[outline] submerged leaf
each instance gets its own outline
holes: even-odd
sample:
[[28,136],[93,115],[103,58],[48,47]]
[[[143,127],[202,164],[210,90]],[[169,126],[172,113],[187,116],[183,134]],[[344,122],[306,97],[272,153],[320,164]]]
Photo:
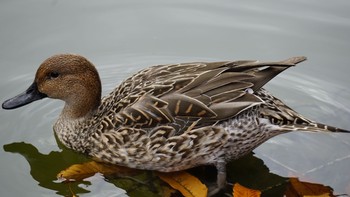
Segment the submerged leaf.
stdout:
[[250,189],[243,186],[237,183],[235,183],[233,187],[233,197],[260,197],[261,195],[261,191],[257,190]]
[[93,161],[81,164],[75,164],[60,172],[57,176],[60,179],[70,180],[75,181],[79,181],[92,176],[97,173],[100,173],[105,175],[114,174],[129,174],[135,172],[137,172],[137,170],[125,167],[114,165],[110,165]]
[[334,197],[332,188],[320,184],[304,182],[299,181],[297,178],[290,178],[290,184],[285,194],[286,194],[287,197],[297,196],[306,197]]
[[160,178],[161,179],[167,183],[173,188],[179,191],[186,197],[206,197],[207,195],[208,190],[207,188],[200,180],[188,173],[183,171],[179,171],[181,172],[163,173],[158,172],[157,174]]

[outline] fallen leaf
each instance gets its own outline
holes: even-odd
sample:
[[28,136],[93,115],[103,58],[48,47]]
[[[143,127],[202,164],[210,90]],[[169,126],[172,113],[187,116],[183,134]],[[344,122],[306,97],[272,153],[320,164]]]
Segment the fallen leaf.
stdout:
[[235,183],[233,187],[233,197],[260,197],[261,195],[261,191],[257,190],[250,189],[243,186],[237,183]]
[[58,173],[57,178],[72,181],[79,181],[92,176],[97,173],[100,173],[105,175],[114,174],[128,174],[132,173],[137,172],[137,170],[125,167],[114,165],[110,165],[93,161],[81,164],[75,164],[62,171]]
[[314,183],[302,182],[300,181],[296,178],[290,178],[290,184],[285,194],[288,197],[300,196],[303,197],[334,197],[332,188],[319,184]]
[[179,171],[181,172],[163,173],[158,172],[157,174],[163,181],[167,183],[173,188],[181,192],[183,196],[188,197],[206,197],[207,195],[208,190],[207,188],[200,180],[188,173],[183,171]]

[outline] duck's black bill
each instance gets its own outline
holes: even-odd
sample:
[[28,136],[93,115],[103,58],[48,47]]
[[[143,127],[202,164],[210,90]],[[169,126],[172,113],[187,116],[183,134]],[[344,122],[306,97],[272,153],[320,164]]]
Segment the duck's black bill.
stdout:
[[7,100],[2,104],[2,108],[5,109],[13,109],[18,108],[22,106],[26,105],[34,101],[47,97],[47,95],[42,93],[38,90],[36,82],[34,82],[26,91],[12,98]]

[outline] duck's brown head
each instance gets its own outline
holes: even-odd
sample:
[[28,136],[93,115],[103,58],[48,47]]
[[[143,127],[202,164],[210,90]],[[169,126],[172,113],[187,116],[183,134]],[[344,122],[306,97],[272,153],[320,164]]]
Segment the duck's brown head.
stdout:
[[36,73],[35,80],[26,91],[4,102],[1,106],[5,109],[14,109],[23,106],[32,102],[46,97],[63,100],[66,104],[63,113],[70,118],[78,118],[84,116],[99,106],[101,97],[101,82],[97,71],[91,62],[82,56],[70,54],[61,54],[59,55],[55,55],[47,59],[41,64]]

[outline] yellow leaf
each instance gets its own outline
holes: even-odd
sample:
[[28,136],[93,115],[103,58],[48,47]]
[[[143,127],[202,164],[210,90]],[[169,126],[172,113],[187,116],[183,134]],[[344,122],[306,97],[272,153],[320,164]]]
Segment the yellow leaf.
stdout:
[[297,178],[290,178],[290,184],[285,194],[286,194],[287,197],[292,196],[312,197],[329,197],[334,196],[331,188],[320,184],[304,182],[299,181]]
[[208,191],[207,187],[203,184],[195,177],[186,172],[182,171],[178,172],[166,173],[162,173],[158,172],[157,174],[160,178],[161,179],[167,183],[173,188],[181,192],[183,196],[188,197],[206,197]]
[[81,164],[75,164],[60,172],[57,176],[60,179],[71,180],[78,181],[94,175],[94,174],[99,173],[106,175],[111,174],[123,174],[130,173],[138,171],[136,170],[125,167],[114,165],[110,165],[93,161]]
[[233,197],[260,197],[261,195],[261,191],[257,190],[250,189],[243,186],[237,183],[235,183],[233,187]]

